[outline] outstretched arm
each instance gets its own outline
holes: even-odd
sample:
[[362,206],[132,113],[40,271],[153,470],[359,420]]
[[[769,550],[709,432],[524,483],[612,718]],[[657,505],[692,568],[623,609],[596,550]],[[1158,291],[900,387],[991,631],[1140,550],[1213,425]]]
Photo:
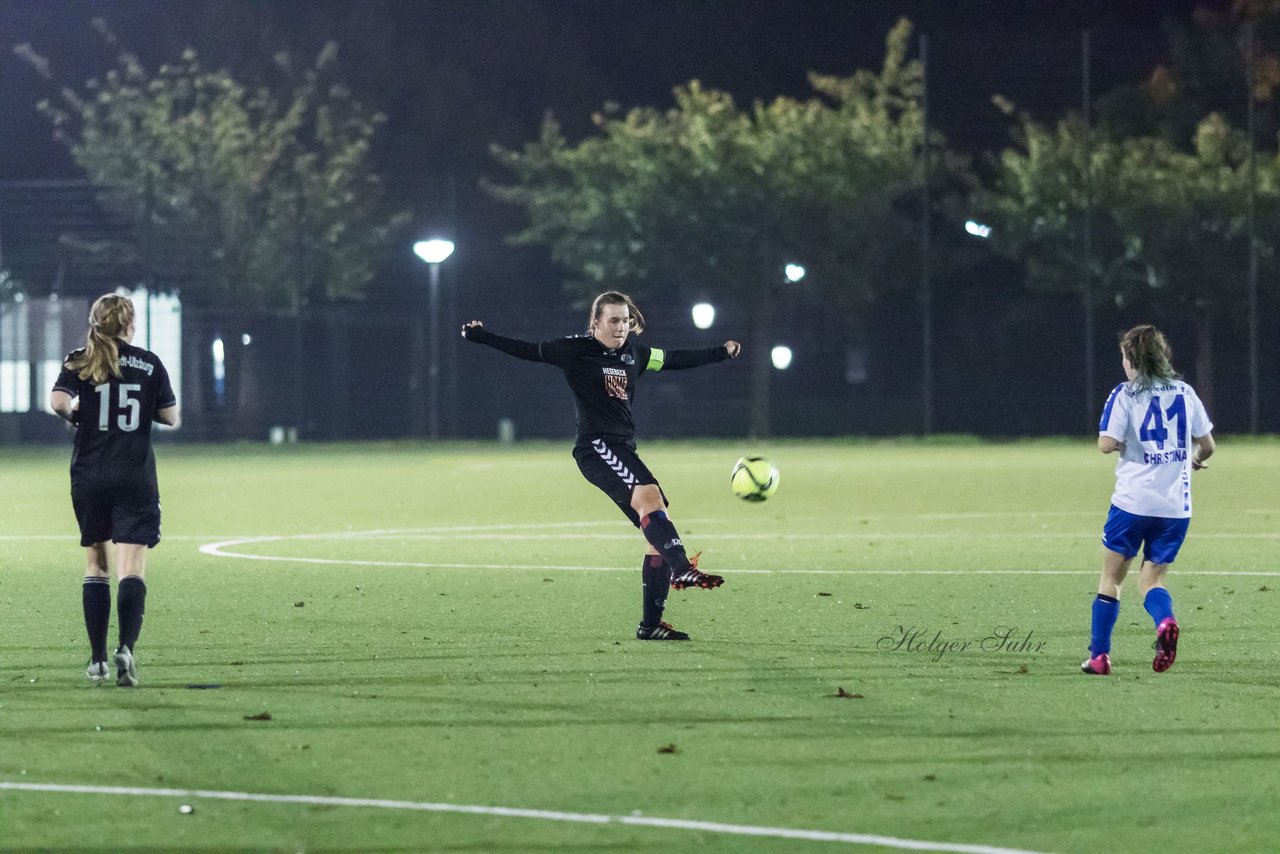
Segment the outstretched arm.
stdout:
[[539,345],[529,342],[497,335],[484,329],[482,322],[475,319],[462,326],[462,337],[471,342],[484,344],[519,358],[530,361],[541,362],[545,361],[541,354]]
[[661,369],[675,370],[695,367],[738,357],[742,347],[736,340],[729,340],[723,345],[718,347],[699,349],[684,349],[664,351],[655,350],[654,355],[661,354],[660,365]]

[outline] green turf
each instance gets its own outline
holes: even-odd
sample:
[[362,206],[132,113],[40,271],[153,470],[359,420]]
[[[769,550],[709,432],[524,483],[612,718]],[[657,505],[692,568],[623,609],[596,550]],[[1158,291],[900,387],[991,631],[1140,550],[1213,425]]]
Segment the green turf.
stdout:
[[[641,449],[673,500],[671,514],[706,568],[729,578],[722,590],[672,593],[667,619],[695,635],[693,644],[637,643],[641,538],[579,475],[563,445],[398,445],[160,448],[166,541],[150,555],[148,612],[138,652],[142,688],[90,687],[79,605],[81,559],[67,495],[66,450],[0,449],[0,781],[336,796],[681,819],[1054,851],[1273,850],[1280,833],[1280,743],[1273,723],[1280,692],[1280,575],[1280,562],[1280,443],[1226,439],[1195,487],[1196,517],[1170,582],[1183,632],[1177,665],[1165,675],[1150,672],[1152,626],[1130,586],[1116,630],[1112,678],[1080,676],[1113,463],[1083,442],[884,442],[651,445]],[[849,847],[687,829],[343,807],[0,790],[0,849],[354,851],[797,851]],[[735,500],[726,485],[733,460],[748,450],[767,452],[783,472],[780,493],[761,506]],[[249,539],[224,551],[331,562],[262,561],[201,554],[201,544]],[[894,648],[904,631],[932,650]]]

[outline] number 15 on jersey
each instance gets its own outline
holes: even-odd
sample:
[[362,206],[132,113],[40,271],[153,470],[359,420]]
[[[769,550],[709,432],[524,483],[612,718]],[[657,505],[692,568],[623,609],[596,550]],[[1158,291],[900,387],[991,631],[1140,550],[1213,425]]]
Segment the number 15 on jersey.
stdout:
[[[119,384],[116,427],[123,432],[131,432],[137,430],[140,424],[141,401],[132,395],[141,391],[141,384]],[[93,387],[99,398],[99,412],[98,429],[105,432],[110,428],[111,392],[111,383],[105,383]]]

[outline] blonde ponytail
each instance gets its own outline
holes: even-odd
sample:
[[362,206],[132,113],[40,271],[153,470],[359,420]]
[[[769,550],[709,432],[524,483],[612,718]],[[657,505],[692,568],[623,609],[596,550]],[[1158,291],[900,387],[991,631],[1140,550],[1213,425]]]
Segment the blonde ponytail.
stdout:
[[119,356],[119,342],[126,338],[134,321],[134,306],[128,298],[114,294],[107,294],[97,299],[93,305],[89,318],[89,329],[84,350],[67,361],[66,367],[76,372],[80,379],[97,385],[106,382],[109,377],[120,377]]

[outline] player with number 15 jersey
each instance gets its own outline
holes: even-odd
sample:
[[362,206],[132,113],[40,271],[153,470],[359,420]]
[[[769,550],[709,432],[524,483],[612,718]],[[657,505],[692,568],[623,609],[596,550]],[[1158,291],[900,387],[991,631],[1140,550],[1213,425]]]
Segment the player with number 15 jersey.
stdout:
[[[139,684],[134,654],[142,623],[146,599],[146,552],[160,542],[160,508],[155,459],[150,440],[153,420],[176,428],[181,418],[166,368],[155,354],[131,344],[135,331],[133,303],[126,297],[109,293],[95,301],[90,314],[86,346],[67,355],[50,397],[51,410],[77,426],[71,465],[71,496],[86,560],[82,600],[91,656],[86,676],[98,684],[107,678],[107,639],[111,605],[109,565],[115,563],[118,582],[119,643],[114,656],[118,685],[129,688]],[[115,545],[114,560],[108,554],[108,541]]]
[[[120,340],[118,344],[119,376],[108,375],[101,384],[80,378],[67,364],[83,353],[81,349],[68,355],[54,388],[79,399],[71,472],[73,495],[79,486],[93,492],[97,486],[110,484],[112,491],[131,494],[139,500],[158,496],[155,459],[151,441],[152,423],[158,411],[177,404],[166,369],[156,354]],[[147,535],[141,544],[154,546],[159,540],[158,525],[153,535]]]

